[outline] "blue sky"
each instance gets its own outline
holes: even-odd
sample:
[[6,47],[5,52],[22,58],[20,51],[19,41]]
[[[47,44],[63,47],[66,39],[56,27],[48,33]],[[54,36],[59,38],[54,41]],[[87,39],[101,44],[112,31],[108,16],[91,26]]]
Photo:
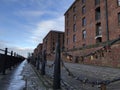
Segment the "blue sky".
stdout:
[[13,50],[21,54],[26,56],[27,54],[27,52],[31,52],[39,43],[42,43],[42,40],[45,36],[50,30],[55,30],[64,31],[64,14],[65,12],[74,1],[75,0],[0,0],[0,49],[7,47],[10,49],[8,50]]

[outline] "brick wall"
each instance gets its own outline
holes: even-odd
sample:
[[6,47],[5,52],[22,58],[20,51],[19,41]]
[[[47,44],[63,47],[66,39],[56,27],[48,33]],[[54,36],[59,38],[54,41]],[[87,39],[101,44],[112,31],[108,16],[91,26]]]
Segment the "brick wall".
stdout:
[[[85,59],[81,59],[81,57],[80,57],[76,60],[79,60],[77,61],[78,63],[87,64],[93,65],[104,66],[115,67],[119,67],[120,69],[120,44],[114,44],[116,45],[112,45],[110,50],[109,48],[108,51],[104,50],[102,52],[102,56],[99,51],[98,53],[97,51],[97,53],[84,58]],[[69,52],[68,51],[69,55],[73,55],[72,59],[71,60],[66,58],[68,57],[64,55],[63,55],[62,59],[65,61],[70,62],[75,62],[75,60],[76,56],[83,56],[95,51],[100,49],[102,47],[96,47],[98,48],[94,48],[88,49],[80,50]]]
[[[96,24],[101,24],[102,36],[102,42],[103,42],[107,41],[106,22],[106,13],[105,4],[105,0],[100,0],[100,4],[96,5],[95,4],[95,0],[85,0],[87,1],[83,4],[81,1],[83,0],[76,0],[71,6],[65,13],[65,49],[68,50],[70,49],[82,47],[83,45],[87,45],[96,44],[96,38],[95,40],[96,34]],[[117,0],[107,0],[108,8],[108,22],[109,34],[110,40],[112,40],[119,37],[120,33],[120,25],[118,25],[118,14],[120,11],[120,7],[118,5]],[[99,20],[95,20],[95,13],[97,8],[100,8],[100,14],[101,18]],[[86,37],[84,40],[82,37],[82,31],[85,30],[86,30]],[[84,26],[82,26],[82,20],[85,16],[86,20],[86,25]],[[73,42],[73,36],[76,35],[76,40],[77,41]],[[82,9],[85,5],[85,12],[83,15],[82,10]],[[76,31],[73,30],[73,27],[75,23],[76,25]],[[76,15],[76,19],[74,21],[74,15]],[[75,8],[75,11],[72,10]]]
[[60,44],[61,50],[63,48],[64,44],[64,32],[51,30],[45,37],[43,40],[43,49],[45,49],[47,54],[47,60],[54,60],[54,56],[56,45],[56,43],[58,39],[58,34],[60,37]]

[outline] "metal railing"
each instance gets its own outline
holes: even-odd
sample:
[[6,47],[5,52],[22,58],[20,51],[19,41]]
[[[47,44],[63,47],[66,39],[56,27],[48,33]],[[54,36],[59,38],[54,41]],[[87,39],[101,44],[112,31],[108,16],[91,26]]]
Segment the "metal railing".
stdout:
[[[5,47],[5,50],[1,49],[0,50],[1,51],[5,53],[3,54],[0,53],[0,74],[1,72],[4,76],[6,74],[6,70],[9,69],[11,70],[14,66],[21,62],[25,59],[24,57],[20,55],[16,55],[16,54],[15,52],[13,57],[13,51],[9,52],[7,47],[6,49]],[[11,55],[8,55],[9,54]]]

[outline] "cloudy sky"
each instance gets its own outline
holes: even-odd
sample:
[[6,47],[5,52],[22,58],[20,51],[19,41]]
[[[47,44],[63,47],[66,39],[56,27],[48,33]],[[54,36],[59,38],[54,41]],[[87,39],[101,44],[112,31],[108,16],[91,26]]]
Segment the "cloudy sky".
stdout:
[[30,52],[40,43],[42,43],[42,40],[45,36],[50,30],[55,30],[64,31],[64,14],[65,12],[74,1],[75,0],[0,0],[0,49],[5,49],[3,48],[8,47],[9,50],[13,50],[22,55],[24,55],[26,56],[28,52]]

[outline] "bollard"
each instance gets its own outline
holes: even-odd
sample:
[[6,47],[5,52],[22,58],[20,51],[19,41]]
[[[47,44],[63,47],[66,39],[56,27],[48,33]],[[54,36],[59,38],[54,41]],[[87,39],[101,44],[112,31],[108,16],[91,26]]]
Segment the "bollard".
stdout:
[[13,56],[12,58],[13,54],[13,51],[11,51],[11,60],[9,70],[11,70],[12,64],[13,59],[12,61]]
[[6,60],[8,48],[5,48],[5,58],[3,66],[3,75],[5,75],[6,67]]
[[46,50],[44,50],[43,53],[42,64],[41,71],[41,75],[45,75],[45,70],[46,58]]
[[5,48],[5,55],[7,55],[8,48]]
[[106,90],[106,85],[105,84],[101,84],[101,90]]
[[39,70],[39,59],[40,59],[38,55],[37,62],[37,70]]
[[58,34],[58,41],[56,45],[55,59],[54,73],[53,85],[53,89],[56,90],[56,89],[60,89],[61,85],[60,82],[61,76],[60,63],[61,58],[60,53],[61,55],[60,50],[60,36]]
[[11,56],[13,56],[13,51],[11,51]]

